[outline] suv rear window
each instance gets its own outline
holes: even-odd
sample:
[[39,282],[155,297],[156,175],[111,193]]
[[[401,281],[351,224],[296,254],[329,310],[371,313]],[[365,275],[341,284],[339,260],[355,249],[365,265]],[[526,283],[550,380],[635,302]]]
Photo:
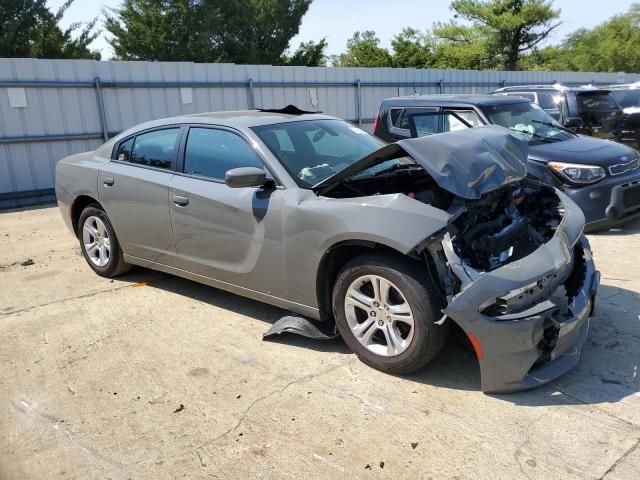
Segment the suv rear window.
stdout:
[[593,111],[598,112],[615,110],[619,108],[610,94],[601,92],[595,93],[580,93],[576,95],[578,110],[581,112]]

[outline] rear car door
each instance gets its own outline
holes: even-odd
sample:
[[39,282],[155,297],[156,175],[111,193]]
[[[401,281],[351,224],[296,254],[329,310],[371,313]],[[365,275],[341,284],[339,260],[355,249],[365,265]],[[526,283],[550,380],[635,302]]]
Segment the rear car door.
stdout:
[[171,221],[180,268],[193,273],[279,297],[285,297],[286,291],[282,277],[284,270],[282,238],[282,195],[285,191],[281,187],[267,188],[231,188],[224,183],[224,176],[228,170],[240,167],[255,167],[266,169],[262,158],[239,132],[224,127],[190,126],[182,142],[180,171],[170,182],[170,201]]
[[99,199],[106,211],[114,227],[116,234],[125,254],[154,262],[171,266],[177,266],[176,252],[174,246],[170,220],[168,199],[169,183],[175,172],[178,148],[182,130],[181,126],[169,126],[140,132],[124,139],[115,146],[111,161],[100,169],[98,181]]

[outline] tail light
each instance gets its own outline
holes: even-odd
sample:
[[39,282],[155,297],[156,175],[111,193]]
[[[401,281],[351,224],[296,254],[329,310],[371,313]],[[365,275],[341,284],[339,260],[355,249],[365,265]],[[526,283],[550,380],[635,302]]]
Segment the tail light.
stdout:
[[374,120],[373,127],[373,133],[375,134],[377,128],[379,117],[379,113],[376,113]]

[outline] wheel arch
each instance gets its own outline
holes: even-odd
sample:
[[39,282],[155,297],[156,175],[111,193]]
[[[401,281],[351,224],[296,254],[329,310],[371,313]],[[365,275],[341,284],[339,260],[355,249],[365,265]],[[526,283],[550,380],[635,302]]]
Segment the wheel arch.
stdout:
[[345,263],[351,259],[361,255],[375,253],[406,259],[410,259],[410,257],[390,246],[370,240],[353,239],[351,240],[344,240],[334,244],[327,249],[322,256],[317,268],[316,281],[316,290],[317,302],[320,314],[321,321],[333,321],[332,302],[332,294],[333,286],[340,270]]
[[83,195],[76,197],[71,205],[70,212],[71,224],[74,232],[78,237],[79,233],[79,227],[78,223],[82,212],[88,205],[95,204],[99,205],[101,209],[102,207],[98,200],[89,195]]

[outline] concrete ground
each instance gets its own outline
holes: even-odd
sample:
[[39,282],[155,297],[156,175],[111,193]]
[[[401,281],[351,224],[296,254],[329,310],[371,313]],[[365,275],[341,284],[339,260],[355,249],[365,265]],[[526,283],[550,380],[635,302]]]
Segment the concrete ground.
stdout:
[[640,477],[640,382],[637,371],[640,360],[640,222],[609,233],[590,236],[603,283],[599,308],[580,366],[551,385],[520,394],[486,395],[479,392],[479,371],[474,355],[454,342],[423,371],[406,379],[386,375],[362,365],[339,340],[324,342],[288,336],[276,342],[264,342],[261,335],[284,311],[191,282],[138,268],[114,282],[94,275],[81,257],[77,243],[65,227],[56,208],[41,208],[0,214],[0,479],[256,478],[585,479],[636,479]]

